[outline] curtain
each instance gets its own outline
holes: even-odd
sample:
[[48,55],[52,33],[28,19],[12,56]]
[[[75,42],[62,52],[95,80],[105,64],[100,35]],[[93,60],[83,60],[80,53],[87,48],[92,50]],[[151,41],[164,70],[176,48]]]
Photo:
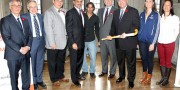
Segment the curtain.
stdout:
[[4,17],[5,13],[4,0],[0,0],[0,19]]

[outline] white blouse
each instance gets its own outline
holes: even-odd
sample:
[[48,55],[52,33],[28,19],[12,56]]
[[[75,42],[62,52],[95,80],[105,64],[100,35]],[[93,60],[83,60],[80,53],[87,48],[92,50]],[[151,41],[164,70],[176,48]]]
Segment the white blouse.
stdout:
[[160,21],[160,31],[158,39],[158,43],[164,44],[168,44],[176,41],[176,39],[179,33],[179,17],[175,15],[171,16],[173,15],[169,15],[169,16],[165,18],[163,14]]

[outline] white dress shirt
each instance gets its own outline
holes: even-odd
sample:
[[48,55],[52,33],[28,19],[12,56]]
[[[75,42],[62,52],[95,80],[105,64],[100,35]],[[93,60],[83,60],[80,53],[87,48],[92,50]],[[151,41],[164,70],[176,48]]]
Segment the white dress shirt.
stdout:
[[160,33],[159,34],[158,43],[167,44],[174,42],[175,42],[177,37],[179,33],[179,17],[175,15],[171,16],[173,15],[169,15],[169,16],[165,18],[164,15],[165,14],[163,14],[160,21]]
[[[31,19],[32,29],[33,37],[36,37],[36,32],[34,22],[34,14],[31,14],[30,12]],[[36,14],[35,17],[38,23],[40,36],[42,36],[42,34],[39,20]]]

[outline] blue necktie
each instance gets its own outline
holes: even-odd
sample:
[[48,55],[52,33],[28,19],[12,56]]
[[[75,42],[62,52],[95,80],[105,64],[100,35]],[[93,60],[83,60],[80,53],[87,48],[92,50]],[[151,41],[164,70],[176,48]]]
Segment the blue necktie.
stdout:
[[35,14],[34,16],[34,24],[36,35],[37,38],[41,37],[40,36],[39,27]]
[[17,21],[21,28],[23,32],[24,35],[24,31],[21,23],[18,17],[17,20]]

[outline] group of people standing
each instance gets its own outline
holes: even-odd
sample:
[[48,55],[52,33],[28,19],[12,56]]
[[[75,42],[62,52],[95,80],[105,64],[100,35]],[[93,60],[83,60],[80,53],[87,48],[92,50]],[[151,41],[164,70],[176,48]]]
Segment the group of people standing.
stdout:
[[[31,56],[34,88],[36,90],[40,86],[46,89],[47,85],[43,82],[42,77],[44,58],[44,51],[46,46],[47,52],[48,67],[50,79],[54,86],[59,86],[61,82],[69,82],[69,79],[64,76],[64,69],[65,59],[67,47],[68,47],[70,54],[70,70],[72,83],[77,86],[81,86],[78,80],[86,80],[85,76],[90,73],[91,78],[95,78],[96,66],[96,55],[97,51],[95,38],[97,37],[101,52],[102,72],[97,76],[102,77],[108,73],[108,56],[110,56],[110,67],[108,79],[115,78],[117,64],[119,68],[119,77],[115,83],[119,83],[126,78],[126,64],[127,66],[128,74],[127,78],[129,82],[128,88],[133,88],[136,75],[136,50],[139,48],[142,61],[143,71],[142,81],[141,79],[140,84],[150,84],[152,76],[154,55],[157,47],[158,55],[160,60],[161,80],[156,83],[157,85],[166,86],[169,82],[169,78],[171,71],[171,61],[175,45],[175,41],[179,33],[179,18],[174,13],[172,0],[165,0],[163,6],[161,16],[157,11],[155,7],[155,0],[145,0],[145,7],[143,12],[139,15],[138,10],[128,5],[128,0],[117,0],[119,9],[113,6],[113,0],[104,0],[105,7],[98,10],[98,14],[96,15],[92,12],[96,9],[94,5],[91,1],[86,4],[86,11],[81,10],[83,0],[73,0],[74,7],[68,11],[62,8],[64,0],[52,0],[53,6],[45,11],[44,17],[40,14],[38,14],[37,7],[37,2],[33,0],[30,0],[27,5],[29,12],[25,14],[20,15],[22,4],[20,0],[12,0],[9,4],[11,14],[5,17],[1,21],[1,33],[6,46],[5,49],[5,58],[8,62],[8,66],[11,80],[12,90],[18,90],[18,73],[20,69],[22,70],[21,74],[22,80],[22,90],[29,90],[30,80],[30,58]],[[90,69],[88,66],[86,59],[86,54],[88,53],[90,57]],[[138,35],[129,36],[130,33],[134,33],[135,30],[139,30]],[[113,40],[113,36],[119,37]],[[108,40],[101,40],[105,38]],[[80,74],[81,69],[82,69],[82,73]]]

